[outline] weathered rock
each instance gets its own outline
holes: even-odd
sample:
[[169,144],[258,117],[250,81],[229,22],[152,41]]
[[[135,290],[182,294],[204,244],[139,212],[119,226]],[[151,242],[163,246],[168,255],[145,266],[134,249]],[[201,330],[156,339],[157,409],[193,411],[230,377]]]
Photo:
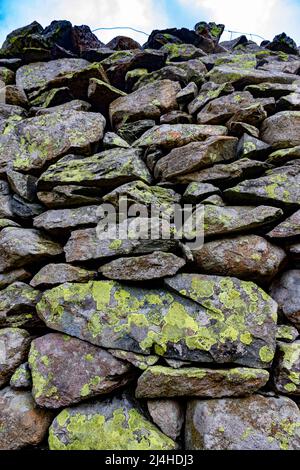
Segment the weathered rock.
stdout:
[[165,114],[160,117],[160,124],[191,124],[193,120],[191,116],[185,112],[177,110],[174,110],[169,113]]
[[2,168],[12,165],[14,170],[25,172],[35,170],[40,170],[47,165],[54,162],[67,153],[77,152],[83,154],[88,154],[93,153],[103,135],[106,122],[102,114],[68,111],[64,111],[35,117],[18,122],[14,125],[11,124],[7,126],[0,138],[0,150],[5,149],[5,154],[2,155],[0,164]]
[[274,51],[280,51],[284,52],[288,54],[294,54],[298,55],[298,50],[295,41],[284,33],[282,33],[274,37],[273,41],[269,43],[266,47],[266,48],[271,50]]
[[240,368],[219,370],[214,369],[187,368],[175,370],[171,368],[159,366],[150,367],[139,377],[136,392],[136,398],[190,397],[215,398],[250,395],[264,386],[267,382],[269,378],[269,374],[266,370],[258,369]]
[[251,206],[228,206],[224,207],[214,206],[205,206],[204,211],[204,230],[206,236],[217,235],[226,235],[234,233],[239,233],[252,230],[269,224],[282,216],[282,210],[269,206],[259,206],[255,207]]
[[8,383],[15,370],[26,360],[30,345],[30,334],[25,330],[14,328],[4,328],[0,330],[0,387]]
[[255,127],[259,127],[263,121],[267,118],[267,113],[261,103],[254,103],[249,106],[241,108],[236,112],[234,114],[227,123],[228,126],[230,126],[232,122],[244,122]]
[[124,50],[125,51],[133,49],[133,50],[141,48],[140,44],[136,41],[129,37],[123,36],[117,36],[109,42],[106,46],[107,47],[116,51],[120,51]]
[[147,131],[156,125],[154,120],[141,120],[139,121],[138,121],[122,125],[118,130],[118,135],[131,145],[132,144]]
[[165,181],[176,181],[183,175],[191,173],[213,165],[215,163],[222,161],[228,161],[236,159],[237,138],[222,136],[215,136],[217,137],[212,137],[203,142],[194,142],[184,145],[180,148],[173,149],[168,155],[160,159],[156,165],[154,174],[156,178],[160,178]]
[[32,391],[34,399],[39,406],[56,409],[99,395],[106,394],[126,384],[131,379],[130,366],[114,357],[105,351],[75,338],[60,334],[52,333],[36,339],[32,342],[28,360],[32,375],[33,387]]
[[90,111],[91,107],[91,106],[88,102],[81,100],[76,100],[72,99],[72,100],[66,103],[61,104],[57,106],[53,106],[49,108],[32,107],[31,110],[37,116],[48,114],[55,112],[74,111],[82,111],[86,112]]
[[29,272],[22,268],[20,268],[9,272],[1,273],[0,276],[0,289],[2,289],[17,281],[23,281],[27,280],[31,276]]
[[300,395],[300,341],[296,341],[290,344],[279,342],[277,348],[277,353],[274,365],[274,374],[273,379],[275,388],[277,392],[290,395]]
[[259,137],[259,130],[255,127],[245,123],[241,122],[236,122],[232,121],[228,126],[228,129],[230,133],[234,136],[238,137],[242,137],[245,133],[252,137],[257,138]]
[[78,185],[59,185],[54,187],[49,191],[39,191],[37,194],[39,200],[49,209],[65,208],[93,204],[100,204],[102,200],[100,194],[99,188],[87,187],[82,186]]
[[34,289],[27,284],[20,282],[14,282],[0,292],[0,327],[13,326],[20,326],[24,327],[30,325],[32,326],[39,321],[34,314],[35,312],[35,306],[39,300],[40,296],[40,292]]
[[291,216],[284,221],[267,234],[269,238],[276,239],[287,239],[295,237],[300,235],[300,210],[298,210]]
[[[214,136],[223,136],[227,134],[227,130],[223,126],[219,126],[184,124],[171,125],[165,124],[166,125],[155,126],[140,137],[134,144],[135,147],[139,147],[146,148],[155,145],[164,149],[165,150],[171,150],[175,148],[184,146],[193,143],[205,140],[207,138]],[[236,142],[235,138],[227,138],[230,142]]]
[[160,428],[163,433],[175,441],[180,435],[184,421],[184,412],[181,403],[175,400],[169,399],[164,400],[149,400],[147,403],[148,410],[151,417],[154,423]]
[[167,54],[167,60],[170,62],[180,62],[188,60],[200,58],[206,55],[201,49],[196,47],[191,44],[166,44],[160,49]]
[[6,104],[14,106],[19,106],[25,108],[29,107],[28,106],[28,102],[27,97],[23,89],[14,85],[8,85],[3,88],[0,89],[1,103],[3,100]]
[[195,182],[189,184],[183,196],[184,202],[193,204],[197,204],[205,198],[215,194],[219,194],[220,190],[216,187],[208,183],[199,183]]
[[19,217],[23,219],[30,219],[42,213],[44,209],[43,206],[37,203],[30,203],[19,196],[18,195],[14,195],[11,200],[10,206],[14,217]]
[[16,370],[12,376],[10,380],[10,387],[15,390],[31,390],[32,386],[32,382],[30,369],[28,363],[28,362],[21,364]]
[[283,111],[272,116],[265,120],[262,127],[261,132],[261,139],[271,145],[275,148],[281,148],[294,147],[300,145],[299,131],[300,125],[300,111]]
[[39,181],[39,188],[50,188],[54,186],[72,184],[84,186],[100,187],[102,191],[109,191],[123,184],[136,180],[140,180],[151,183],[151,176],[144,162],[141,160],[139,151],[134,149],[113,149],[96,154],[90,157],[81,157],[69,155],[67,158],[62,159],[57,163],[49,167],[42,175]]
[[298,208],[300,204],[300,165],[291,165],[278,168],[275,170],[269,170],[266,175],[256,179],[247,180],[232,188],[228,189],[224,193],[227,199],[237,202],[258,203],[291,208]]
[[34,276],[30,282],[30,285],[34,287],[50,288],[57,285],[68,282],[85,282],[94,279],[96,275],[96,271],[91,271],[81,268],[67,264],[61,263],[53,263],[45,266]]
[[191,82],[177,94],[176,99],[178,104],[182,106],[189,104],[192,100],[196,98],[198,92],[198,88],[196,84],[193,82]]
[[255,98],[266,97],[274,97],[276,100],[283,96],[288,95],[293,92],[294,92],[298,89],[299,85],[289,84],[274,83],[270,83],[266,82],[267,83],[263,83],[256,85],[250,85],[245,88],[245,91],[249,91]]
[[130,146],[126,141],[116,134],[112,132],[107,132],[104,137],[103,140],[103,147],[105,150],[122,147],[123,148],[130,148]]
[[292,94],[283,97],[278,100],[277,104],[278,110],[283,111],[299,111],[300,109],[300,94],[298,93],[290,93]]
[[[231,84],[227,83],[220,85],[218,85],[212,82],[206,82],[201,88],[200,94],[189,104],[188,108],[189,114],[195,114],[199,112],[205,106],[211,101],[221,97],[221,96],[229,94],[234,92],[234,88]],[[249,99],[251,97],[248,95]]]
[[128,258],[120,258],[109,263],[101,267],[99,270],[106,278],[114,280],[131,281],[143,281],[161,278],[174,275],[185,265],[185,261],[171,253],[156,252],[152,254],[138,257]]
[[126,286],[110,281],[91,282],[86,284],[65,284],[46,292],[37,307],[40,318],[51,328],[80,338],[105,348],[121,349],[137,353],[150,354],[153,347],[156,354],[170,358],[200,362],[232,363],[267,368],[273,360],[275,345],[277,304],[254,284],[242,282],[236,279],[204,276],[186,274],[167,279],[167,285],[181,293],[187,293],[184,297],[159,289],[146,289]]
[[103,47],[104,45],[91,30],[87,25],[83,25],[79,26],[74,26],[72,32],[72,39],[74,51],[81,56],[83,56],[85,52]]
[[152,355],[148,355],[148,356],[127,351],[113,349],[109,349],[108,352],[109,352],[115,357],[124,361],[131,363],[133,366],[142,370],[146,370],[148,367],[152,366],[157,363],[160,358],[159,357],[159,356]]
[[66,86],[61,88],[54,88],[49,91],[45,91],[36,97],[38,98],[32,99],[30,103],[34,109],[33,108],[33,112],[36,107],[45,108],[43,109],[52,108],[58,106],[60,106],[65,103],[70,101],[74,98],[70,91]]
[[90,79],[88,91],[88,97],[94,109],[106,116],[108,115],[109,105],[118,98],[127,95],[123,91],[119,90],[105,82],[98,79]]
[[53,418],[52,412],[47,410],[43,410],[37,407],[29,391],[13,391],[11,388],[7,387],[0,391],[0,419],[1,423],[0,446],[0,450],[17,450],[22,449],[30,445],[37,445],[41,443],[46,436],[49,427]]
[[270,289],[270,294],[278,304],[280,309],[288,320],[297,327],[300,332],[300,295],[299,297],[300,289],[300,270],[290,270],[285,272],[281,277],[274,281]]
[[145,86],[131,94],[117,99],[110,106],[110,117],[113,127],[117,129],[127,123],[144,119],[158,119],[162,113],[163,114],[178,108],[178,105],[176,101],[176,96],[180,90],[180,86],[179,83],[168,80],[161,80]]
[[33,229],[28,229],[9,227],[3,229],[0,233],[0,243],[1,247],[0,262],[0,272],[15,268],[22,267],[33,262],[47,259],[62,253],[62,249],[60,245],[44,235],[40,231]]
[[185,441],[186,449],[192,450],[299,450],[300,440],[299,432],[300,422],[300,414],[297,405],[290,399],[283,397],[277,398],[255,395],[251,397],[236,399],[224,399],[205,401],[194,400],[189,402],[186,416]]
[[146,419],[130,398],[123,396],[122,397],[96,401],[90,404],[84,404],[63,410],[52,423],[49,432],[49,446],[51,450],[128,450],[132,449],[139,450],[174,450],[177,446],[170,438],[166,436],[155,426]]
[[224,96],[220,97],[211,101],[202,108],[200,112],[197,116],[197,120],[198,124],[204,124],[219,125],[224,124],[236,113],[242,108],[247,107],[256,102],[249,92],[235,92]]
[[[269,145],[258,139],[254,137],[247,134],[244,134],[240,140],[237,151],[240,158],[252,158],[257,160],[264,159],[270,153],[271,149]],[[271,163],[268,159],[267,163]]]
[[298,330],[292,326],[288,325],[278,325],[277,329],[276,340],[278,341],[290,343],[294,342],[297,338],[298,338],[299,334]]
[[31,61],[36,60],[49,60],[51,54],[49,50],[49,43],[42,35],[43,29],[41,25],[35,21],[31,24],[13,31],[6,37],[1,50],[1,55],[7,58],[16,57],[21,57],[22,59]]
[[286,257],[284,250],[270,243],[263,238],[255,235],[249,235],[209,242],[204,244],[202,248],[193,252],[197,267],[203,272],[210,274],[222,275],[226,276],[229,275],[237,277],[241,279],[250,280],[261,283],[266,282],[270,282],[278,272]]
[[76,228],[83,228],[90,225],[96,225],[99,221],[102,215],[98,215],[98,210],[99,206],[95,205],[93,206],[86,206],[78,208],[69,209],[51,210],[44,212],[33,219],[33,226],[36,228],[52,232],[59,231],[69,231]]
[[34,176],[30,175],[25,175],[21,173],[11,170],[7,170],[7,176],[10,186],[14,192],[24,199],[31,202],[35,200],[36,194],[36,184],[37,180]]
[[300,157],[300,146],[295,147],[283,149],[278,150],[270,154],[268,159],[267,162],[275,166],[284,164],[289,161],[294,160],[298,160]]

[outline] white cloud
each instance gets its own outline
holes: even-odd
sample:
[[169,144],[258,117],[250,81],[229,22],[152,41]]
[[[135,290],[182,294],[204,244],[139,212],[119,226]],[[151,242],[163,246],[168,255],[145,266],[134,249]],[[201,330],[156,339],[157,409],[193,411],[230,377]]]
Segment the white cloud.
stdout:
[[[5,27],[1,29],[1,40],[3,41],[6,35],[14,29],[25,25],[35,20],[39,22],[44,26],[48,25],[52,20],[63,19],[67,19],[75,25],[87,24],[93,29],[100,27],[129,26],[150,33],[155,25],[156,28],[164,28],[167,24],[167,13],[164,8],[164,2],[160,3],[155,0],[42,0],[28,0],[20,1],[11,0],[8,15],[6,19]],[[147,40],[146,36],[132,31],[120,30],[114,31],[100,31],[95,34],[104,42],[107,42],[114,37],[118,35],[127,35],[143,43]]]
[[255,33],[267,39],[272,39],[275,35],[284,31],[300,43],[299,19],[300,15],[300,5],[293,0],[252,0],[248,1],[234,0],[179,0],[177,1],[189,11],[194,13],[199,18],[214,21],[225,24],[227,29],[238,31]]

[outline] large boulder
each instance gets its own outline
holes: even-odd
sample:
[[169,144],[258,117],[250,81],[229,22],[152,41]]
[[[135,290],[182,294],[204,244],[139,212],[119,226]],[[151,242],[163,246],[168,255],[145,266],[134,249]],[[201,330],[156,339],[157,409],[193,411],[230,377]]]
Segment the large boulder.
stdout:
[[299,131],[300,127],[300,111],[282,111],[266,119],[262,126],[261,133],[261,139],[276,148],[280,149],[290,147],[294,147],[300,145]]

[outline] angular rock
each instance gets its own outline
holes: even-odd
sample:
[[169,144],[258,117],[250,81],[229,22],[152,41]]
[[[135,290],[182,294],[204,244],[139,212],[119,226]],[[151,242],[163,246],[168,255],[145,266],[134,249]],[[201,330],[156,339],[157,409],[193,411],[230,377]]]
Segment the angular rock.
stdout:
[[3,100],[6,104],[26,108],[28,107],[28,102],[27,97],[23,89],[20,88],[14,85],[8,85],[6,86],[0,90],[1,101]]
[[268,159],[267,162],[275,166],[284,164],[289,161],[294,160],[298,160],[300,157],[300,146],[295,147],[283,149],[278,150],[270,154]]
[[138,121],[122,125],[118,130],[118,135],[126,141],[130,145],[132,144],[147,131],[156,125],[154,120],[141,120],[139,121]]
[[185,112],[177,110],[175,110],[160,117],[160,124],[191,124],[193,120],[191,116]]
[[105,150],[122,147],[123,148],[130,148],[130,146],[126,141],[116,134],[112,132],[107,132],[104,137],[103,140],[103,147]]
[[176,99],[178,104],[182,106],[189,104],[192,100],[196,98],[198,92],[198,88],[196,84],[193,82],[191,82],[177,94]]
[[[189,114],[195,114],[199,112],[205,106],[211,101],[221,97],[221,96],[233,93],[234,89],[231,84],[227,83],[221,85],[217,85],[212,82],[206,82],[201,88],[200,94],[189,104],[188,108]],[[248,95],[249,99],[251,97]]]
[[28,201],[33,202],[36,196],[36,188],[37,178],[31,175],[25,175],[21,173],[11,170],[7,170],[7,176],[10,186],[14,192],[24,199]]
[[112,281],[91,282],[86,284],[65,284],[46,292],[37,306],[39,316],[51,328],[80,338],[102,347],[118,349],[149,355],[153,349],[158,355],[173,359],[188,360],[199,362],[233,363],[255,367],[268,368],[274,357],[277,314],[277,304],[263,291],[254,284],[235,279],[185,274],[166,280],[168,286],[179,292],[182,296],[160,289],[147,289],[125,286]]
[[158,356],[152,355],[145,356],[145,355],[134,353],[127,351],[111,349],[107,351],[112,354],[115,357],[124,361],[131,363],[133,366],[142,370],[146,370],[148,367],[152,366],[158,362],[159,358]]
[[15,268],[23,267],[27,264],[47,259],[62,253],[62,249],[60,245],[44,235],[40,231],[33,229],[28,229],[8,227],[3,229],[0,233],[0,243],[1,247],[0,262],[0,272]]
[[40,298],[40,292],[34,289],[27,284],[20,282],[14,282],[0,292],[0,326],[25,326],[26,323],[32,323],[37,322],[38,319],[34,318],[35,306]]
[[294,147],[300,145],[299,131],[300,127],[300,111],[282,111],[272,116],[265,120],[262,126],[261,131],[261,139],[275,148],[279,148],[280,149],[290,147]]
[[53,263],[45,266],[34,276],[30,282],[31,287],[50,288],[57,285],[68,282],[85,282],[94,279],[96,275],[96,271],[89,271],[85,269],[74,266],[68,264],[60,263]]
[[123,184],[136,180],[140,180],[151,183],[151,176],[144,162],[141,160],[139,151],[134,149],[113,149],[96,154],[90,157],[81,157],[69,155],[68,157],[49,167],[42,175],[39,181],[39,188],[50,188],[57,185],[68,185],[72,184],[84,186],[100,187],[102,191],[109,191]]
[[202,125],[204,126],[189,124],[177,124],[173,125],[163,124],[165,125],[155,126],[144,134],[134,143],[134,147],[139,147],[146,148],[155,145],[164,149],[165,150],[171,150],[175,148],[184,146],[188,144],[204,140],[209,137],[216,136],[224,136],[227,132],[223,126],[216,126]]
[[249,91],[255,98],[266,97],[274,97],[276,100],[283,96],[288,95],[293,92],[294,92],[298,89],[298,85],[291,84],[271,83],[265,82],[267,83],[263,83],[256,85],[250,85],[245,88],[245,91]]
[[149,400],[147,403],[148,410],[151,417],[154,423],[160,428],[163,433],[175,441],[180,435],[184,421],[184,413],[183,408],[180,402],[172,399],[166,400]]
[[109,263],[101,267],[99,270],[106,278],[114,280],[127,281],[145,281],[153,279],[159,279],[168,276],[174,275],[185,265],[185,261],[171,253],[165,253],[156,251],[152,254],[138,257],[128,258],[120,258]]
[[178,105],[176,101],[176,96],[180,90],[180,86],[179,83],[168,80],[161,80],[145,86],[131,94],[117,99],[110,106],[110,118],[113,127],[117,129],[129,122],[145,119],[158,119],[162,113],[163,114],[175,109],[178,109]]
[[48,209],[52,209],[65,208],[93,204],[100,204],[102,200],[100,194],[99,188],[88,187],[88,188],[78,185],[70,185],[59,185],[54,187],[49,191],[39,191],[37,194],[38,198]]
[[0,276],[0,289],[2,289],[17,281],[24,281],[31,277],[31,274],[24,269],[20,268],[9,272],[1,273]]
[[268,204],[276,206],[298,209],[300,202],[300,164],[280,167],[275,170],[269,170],[266,175],[256,179],[247,180],[232,188],[226,190],[224,193],[226,197],[229,201],[242,202],[260,204]]
[[275,398],[255,395],[251,397],[236,399],[223,399],[204,401],[194,400],[189,402],[186,415],[185,444],[187,450],[295,450],[299,449],[300,443],[299,429],[300,425],[300,414],[297,405],[290,399],[283,397]]
[[10,380],[10,387],[15,390],[31,390],[32,388],[32,382],[30,369],[28,363],[28,362],[21,364],[16,370]]
[[203,272],[210,274],[235,276],[241,279],[250,280],[260,283],[270,282],[278,272],[286,257],[284,250],[270,243],[263,238],[255,235],[249,235],[209,242],[204,244],[202,248],[193,252],[194,257],[197,267]]
[[298,338],[299,334],[298,330],[292,326],[288,325],[278,325],[277,329],[276,340],[278,341],[282,341],[287,343],[291,343],[295,341]]
[[28,362],[31,370],[33,386],[32,393],[35,401],[39,406],[54,409],[70,405],[95,396],[109,393],[127,384],[131,377],[129,365],[115,358],[108,352],[77,339],[61,334],[51,333],[45,336],[35,339],[31,344]]
[[251,106],[244,107],[240,109],[236,112],[234,114],[227,123],[228,126],[230,126],[232,122],[243,122],[247,124],[251,125],[255,127],[259,127],[263,121],[267,118],[267,113],[264,108],[262,104],[258,102],[250,105]]
[[284,52],[288,54],[293,54],[298,55],[299,53],[295,41],[284,33],[282,33],[274,37],[273,41],[269,43],[266,47],[266,48],[271,50],[274,51],[280,51]]
[[[237,151],[240,158],[252,158],[256,160],[265,159],[270,152],[272,148],[267,144],[260,140],[248,134],[244,134],[240,140]],[[268,159],[267,163],[271,163]]]
[[103,47],[104,45],[90,29],[87,25],[83,25],[79,26],[74,26],[72,32],[72,37],[74,50],[78,55],[83,56],[85,52]]
[[163,434],[157,427],[147,420],[131,399],[125,396],[121,396],[99,401],[95,401],[89,404],[82,404],[75,407],[65,409],[56,417],[51,426],[49,432],[49,446],[51,450],[129,450],[133,449],[138,450],[174,450],[177,446],[171,439]]
[[193,204],[197,204],[198,203],[203,199],[212,195],[221,193],[220,192],[220,190],[216,187],[208,183],[199,183],[195,182],[189,184],[184,194],[183,195],[184,202]]
[[103,135],[106,122],[102,114],[68,111],[64,112],[58,112],[27,119],[10,126],[0,138],[0,150],[5,149],[5,153],[2,157],[0,163],[2,168],[12,165],[14,170],[24,172],[40,170],[47,165],[54,162],[64,155],[73,151],[83,154],[88,154],[93,153]]
[[300,331],[300,270],[290,270],[283,273],[281,277],[275,280],[270,289],[270,294],[278,304],[279,308],[287,319]]
[[7,387],[0,391],[0,418],[2,431],[0,434],[0,450],[19,450],[31,445],[33,446],[42,443],[47,433],[49,427],[53,419],[53,415],[51,411],[41,409],[37,407],[29,391],[13,391],[11,388]]
[[224,124],[242,108],[247,107],[256,102],[252,96],[249,92],[235,92],[222,97],[214,99],[207,104],[202,108],[200,112],[197,116],[197,120],[198,124],[204,124],[219,125]]
[[291,216],[285,220],[266,235],[269,237],[273,239],[287,239],[295,237],[300,236],[300,210],[298,210]]
[[123,92],[105,82],[98,79],[90,79],[88,91],[88,97],[94,109],[106,116],[108,115],[109,105],[114,101],[120,97],[127,95]]
[[0,330],[0,387],[8,383],[15,370],[26,360],[30,345],[30,334],[25,330],[14,328],[4,328]]
[[237,139],[232,137],[222,136],[215,136],[217,137],[212,137],[203,142],[194,142],[184,145],[180,148],[173,149],[168,155],[160,159],[156,165],[154,174],[156,178],[160,178],[164,181],[171,181],[175,182],[183,175],[191,173],[213,165],[218,162],[234,160],[236,157]]
[[85,101],[81,100],[76,100],[72,99],[71,101],[55,106],[48,108],[32,107],[31,110],[37,116],[48,114],[55,112],[74,111],[82,111],[86,112],[90,111],[91,107],[91,105]]
[[191,44],[166,44],[160,49],[167,54],[167,60],[170,62],[182,62],[188,60],[200,58],[206,55],[202,50],[196,47]]
[[289,395],[300,395],[300,341],[296,341],[290,344],[279,342],[277,348],[277,353],[274,365],[274,373],[273,380],[275,388],[277,392]]
[[114,50],[119,51],[125,50],[123,51],[125,51],[133,49],[139,49],[141,48],[140,44],[129,37],[123,36],[117,36],[109,42],[106,46],[107,47]]
[[59,231],[69,231],[75,228],[83,228],[89,225],[96,225],[99,221],[101,217],[98,213],[99,206],[96,205],[92,206],[86,206],[78,208],[70,209],[50,210],[43,213],[33,219],[33,226],[36,228],[52,232]]
[[261,369],[240,368],[219,370],[215,369],[187,368],[175,370],[171,368],[159,366],[150,367],[139,377],[136,392],[136,398],[154,398],[187,397],[217,398],[249,395],[255,392],[264,386],[267,382],[269,378],[269,373]]

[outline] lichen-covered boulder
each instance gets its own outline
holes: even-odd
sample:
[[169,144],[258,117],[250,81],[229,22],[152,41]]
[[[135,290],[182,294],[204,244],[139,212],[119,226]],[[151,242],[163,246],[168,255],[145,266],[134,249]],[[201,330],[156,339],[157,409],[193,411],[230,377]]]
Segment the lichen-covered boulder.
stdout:
[[288,239],[299,236],[300,234],[300,210],[298,210],[291,216],[285,220],[271,231],[267,234],[267,236],[273,239]]
[[198,203],[212,195],[216,195],[220,194],[220,192],[219,188],[208,183],[202,183],[194,182],[189,184],[186,190],[183,195],[183,198],[184,202],[194,204]]
[[288,162],[292,160],[298,160],[300,157],[300,146],[299,146],[294,147],[281,149],[271,153],[266,162],[276,166],[279,166]]
[[145,86],[127,96],[119,98],[110,104],[110,116],[111,122],[114,128],[119,128],[126,123],[143,119],[156,119],[160,117],[160,115],[175,109],[178,109],[178,105],[176,101],[176,94],[181,90],[179,83],[168,80],[161,80]]
[[14,328],[4,328],[0,330],[0,387],[8,383],[15,370],[26,360],[30,345],[30,334],[25,330]]
[[145,281],[153,279],[159,279],[165,277],[174,275],[185,265],[185,261],[172,253],[165,253],[157,251],[148,255],[136,257],[123,258],[119,258],[108,263],[102,266],[99,270],[106,278],[114,280],[131,281]]
[[175,369],[159,366],[154,366],[148,368],[138,379],[136,394],[137,398],[190,397],[217,398],[250,395],[264,386],[267,382],[269,378],[269,373],[261,369],[241,368],[218,370],[220,369],[189,368]]
[[188,403],[186,418],[185,443],[186,450],[298,450],[300,446],[300,413],[296,404],[290,399],[283,397],[275,398],[256,395],[251,397],[236,399],[220,399],[205,401],[194,400]]
[[87,191],[86,187],[79,185],[59,184],[56,186],[52,187],[47,190],[41,190],[37,192],[37,196],[40,201],[49,209],[55,209],[64,208],[75,207],[93,204],[100,204],[102,201],[101,196],[99,193],[99,189],[91,187]]
[[15,268],[22,267],[27,264],[56,256],[62,253],[62,247],[38,230],[21,228],[7,227],[0,232],[0,243],[1,247],[0,260],[0,272]]
[[1,167],[13,166],[14,170],[25,172],[39,170],[48,165],[67,153],[78,152],[82,154],[86,154],[93,153],[103,135],[106,122],[102,114],[68,111],[63,112],[58,112],[31,118],[12,124],[8,124],[0,138],[0,149],[5,149],[5,154],[1,158]]
[[99,206],[94,205],[92,206],[87,206],[76,208],[53,210],[46,211],[33,219],[33,226],[39,229],[43,229],[50,232],[68,231],[77,228],[83,228],[90,225],[97,225],[100,219],[98,212]]
[[289,395],[300,395],[300,341],[296,341],[289,344],[281,342],[278,343],[278,348],[276,358],[274,365],[274,374],[273,379],[275,388],[277,392]]
[[[205,106],[211,101],[216,99],[220,97],[234,92],[234,88],[230,83],[226,83],[221,85],[218,85],[212,82],[206,82],[201,88],[200,92],[198,96],[194,98],[194,100],[189,103],[188,108],[189,113],[193,115],[199,112]],[[248,96],[250,99],[249,95]]]
[[144,162],[141,160],[139,151],[134,149],[113,149],[96,154],[90,157],[69,156],[52,165],[44,172],[39,180],[39,184],[38,189],[49,188],[58,185],[75,185],[99,187],[103,190],[109,191],[123,184],[136,180],[141,180],[147,183],[151,183],[151,176]]
[[32,388],[32,381],[31,374],[28,362],[24,362],[26,363],[21,364],[15,371],[10,380],[10,387],[15,390],[31,390]]
[[109,105],[118,98],[127,95],[123,91],[119,90],[105,82],[98,79],[90,79],[88,91],[88,97],[94,109],[106,116],[108,115]]
[[0,327],[31,327],[39,325],[40,322],[35,313],[35,306],[41,295],[39,291],[34,289],[30,286],[22,282],[14,282],[0,292]]
[[280,149],[290,147],[294,147],[300,145],[299,131],[300,125],[300,111],[282,111],[266,119],[262,126],[261,133],[261,139],[276,148]]
[[193,252],[194,257],[197,267],[203,272],[211,274],[224,275],[229,275],[244,279],[262,283],[270,282],[278,272],[286,257],[284,250],[270,243],[260,236],[252,235],[247,236],[240,236],[233,238],[229,238],[208,242],[200,249]]
[[201,110],[197,117],[198,124],[206,124],[217,125],[224,124],[237,112],[242,108],[250,105],[256,102],[252,96],[249,92],[245,91],[246,92],[236,92],[214,99],[205,105]]
[[156,354],[170,358],[203,362],[233,363],[266,368],[271,364],[274,355],[277,313],[277,304],[263,291],[254,284],[240,281],[236,279],[185,274],[170,278],[165,282],[179,294],[160,289],[149,289],[127,286],[111,281],[90,282],[86,284],[65,284],[46,292],[37,306],[39,316],[50,328],[67,333],[105,348],[121,349],[138,353],[149,354],[154,350]]
[[49,431],[49,446],[51,450],[112,450],[116,451],[121,450],[174,450],[176,446],[175,442],[161,432],[157,427],[147,420],[131,400],[124,396],[122,397],[96,401],[90,404],[84,404],[63,410],[55,419],[52,424]]
[[96,272],[75,266],[70,265],[66,263],[52,263],[44,266],[37,273],[30,282],[31,287],[46,288],[50,288],[65,282],[85,282],[91,280],[96,276]]
[[270,294],[278,304],[280,309],[286,318],[300,331],[300,270],[292,269],[283,273],[280,277],[275,280],[271,286],[270,290]]
[[34,340],[31,345],[28,361],[31,371],[33,385],[32,394],[38,406],[54,409],[70,405],[95,396],[109,393],[125,385],[132,378],[130,365],[117,359],[107,352],[90,344],[66,335],[51,333]]
[[53,418],[53,413],[48,410],[42,410],[36,405],[29,391],[15,391],[8,387],[0,391],[0,420],[1,424],[0,441],[0,450],[19,450],[29,446],[33,446],[42,443]]

